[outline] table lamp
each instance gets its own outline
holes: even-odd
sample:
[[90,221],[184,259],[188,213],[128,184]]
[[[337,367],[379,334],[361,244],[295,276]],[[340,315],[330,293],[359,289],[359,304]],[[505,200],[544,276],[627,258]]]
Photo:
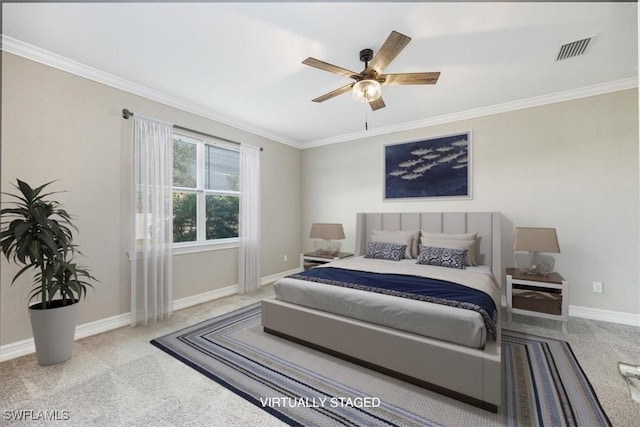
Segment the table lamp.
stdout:
[[345,239],[345,236],[342,224],[317,223],[313,223],[311,229],[309,237],[312,239],[320,239],[313,242],[316,254],[321,255],[338,255],[340,248],[340,242],[335,241]]
[[556,230],[552,228],[516,227],[514,234],[513,247],[516,266],[520,271],[525,274],[546,276],[553,271],[554,263],[553,257],[540,255],[540,253],[560,253]]

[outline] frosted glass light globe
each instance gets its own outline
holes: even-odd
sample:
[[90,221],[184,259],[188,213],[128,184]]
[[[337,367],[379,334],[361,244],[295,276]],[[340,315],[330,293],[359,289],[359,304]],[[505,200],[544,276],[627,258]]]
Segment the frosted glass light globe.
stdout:
[[380,98],[381,94],[381,86],[378,81],[369,79],[365,79],[357,82],[353,87],[352,91],[352,95],[354,99],[360,102],[371,102],[376,100]]

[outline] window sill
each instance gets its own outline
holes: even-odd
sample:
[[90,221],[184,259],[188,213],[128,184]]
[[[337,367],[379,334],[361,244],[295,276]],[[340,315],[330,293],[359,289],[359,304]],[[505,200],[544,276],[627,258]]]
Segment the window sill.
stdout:
[[[230,238],[228,239],[220,239],[214,242],[196,243],[175,243],[172,249],[172,256],[212,251],[233,249],[239,247],[239,238]],[[127,252],[129,262],[132,260],[132,251]],[[139,249],[135,252],[140,253]]]
[[173,255],[179,255],[202,252],[232,249],[239,247],[239,238],[229,238],[227,239],[220,239],[214,242],[196,243],[178,243],[173,245]]

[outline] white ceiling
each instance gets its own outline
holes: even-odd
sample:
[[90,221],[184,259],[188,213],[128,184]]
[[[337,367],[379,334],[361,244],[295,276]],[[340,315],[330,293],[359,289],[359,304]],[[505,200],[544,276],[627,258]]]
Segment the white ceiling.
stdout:
[[[516,106],[534,102],[547,102],[609,88],[637,86],[638,62],[637,3],[306,3],[280,3],[3,3],[3,30],[5,48],[8,41],[26,43],[144,87],[205,116],[300,147],[345,140],[368,135],[364,130],[365,117],[369,125],[368,134],[385,133],[459,116],[461,112],[490,111],[498,106]],[[364,68],[357,55],[363,47],[376,51],[393,29],[409,36],[413,39],[385,71],[389,73],[435,71],[442,73],[436,86],[382,86],[386,108],[374,112],[345,94],[321,104],[311,103],[311,99],[349,83],[349,79],[300,64],[308,55],[357,72]],[[562,44],[588,37],[595,37],[585,55],[558,62],[554,60]]]

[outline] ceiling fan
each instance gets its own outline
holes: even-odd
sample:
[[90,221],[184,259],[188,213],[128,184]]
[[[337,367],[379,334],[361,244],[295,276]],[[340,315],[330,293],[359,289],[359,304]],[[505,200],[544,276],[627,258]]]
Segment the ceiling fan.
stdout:
[[386,107],[381,95],[381,85],[409,85],[436,84],[441,72],[404,73],[394,74],[382,74],[384,70],[407,45],[412,38],[393,30],[375,55],[371,49],[364,49],[360,51],[360,60],[365,63],[365,69],[359,73],[310,57],[304,60],[303,64],[356,80],[355,81],[314,99],[311,101],[320,103],[352,90],[354,99],[364,102],[368,102],[373,111]]

